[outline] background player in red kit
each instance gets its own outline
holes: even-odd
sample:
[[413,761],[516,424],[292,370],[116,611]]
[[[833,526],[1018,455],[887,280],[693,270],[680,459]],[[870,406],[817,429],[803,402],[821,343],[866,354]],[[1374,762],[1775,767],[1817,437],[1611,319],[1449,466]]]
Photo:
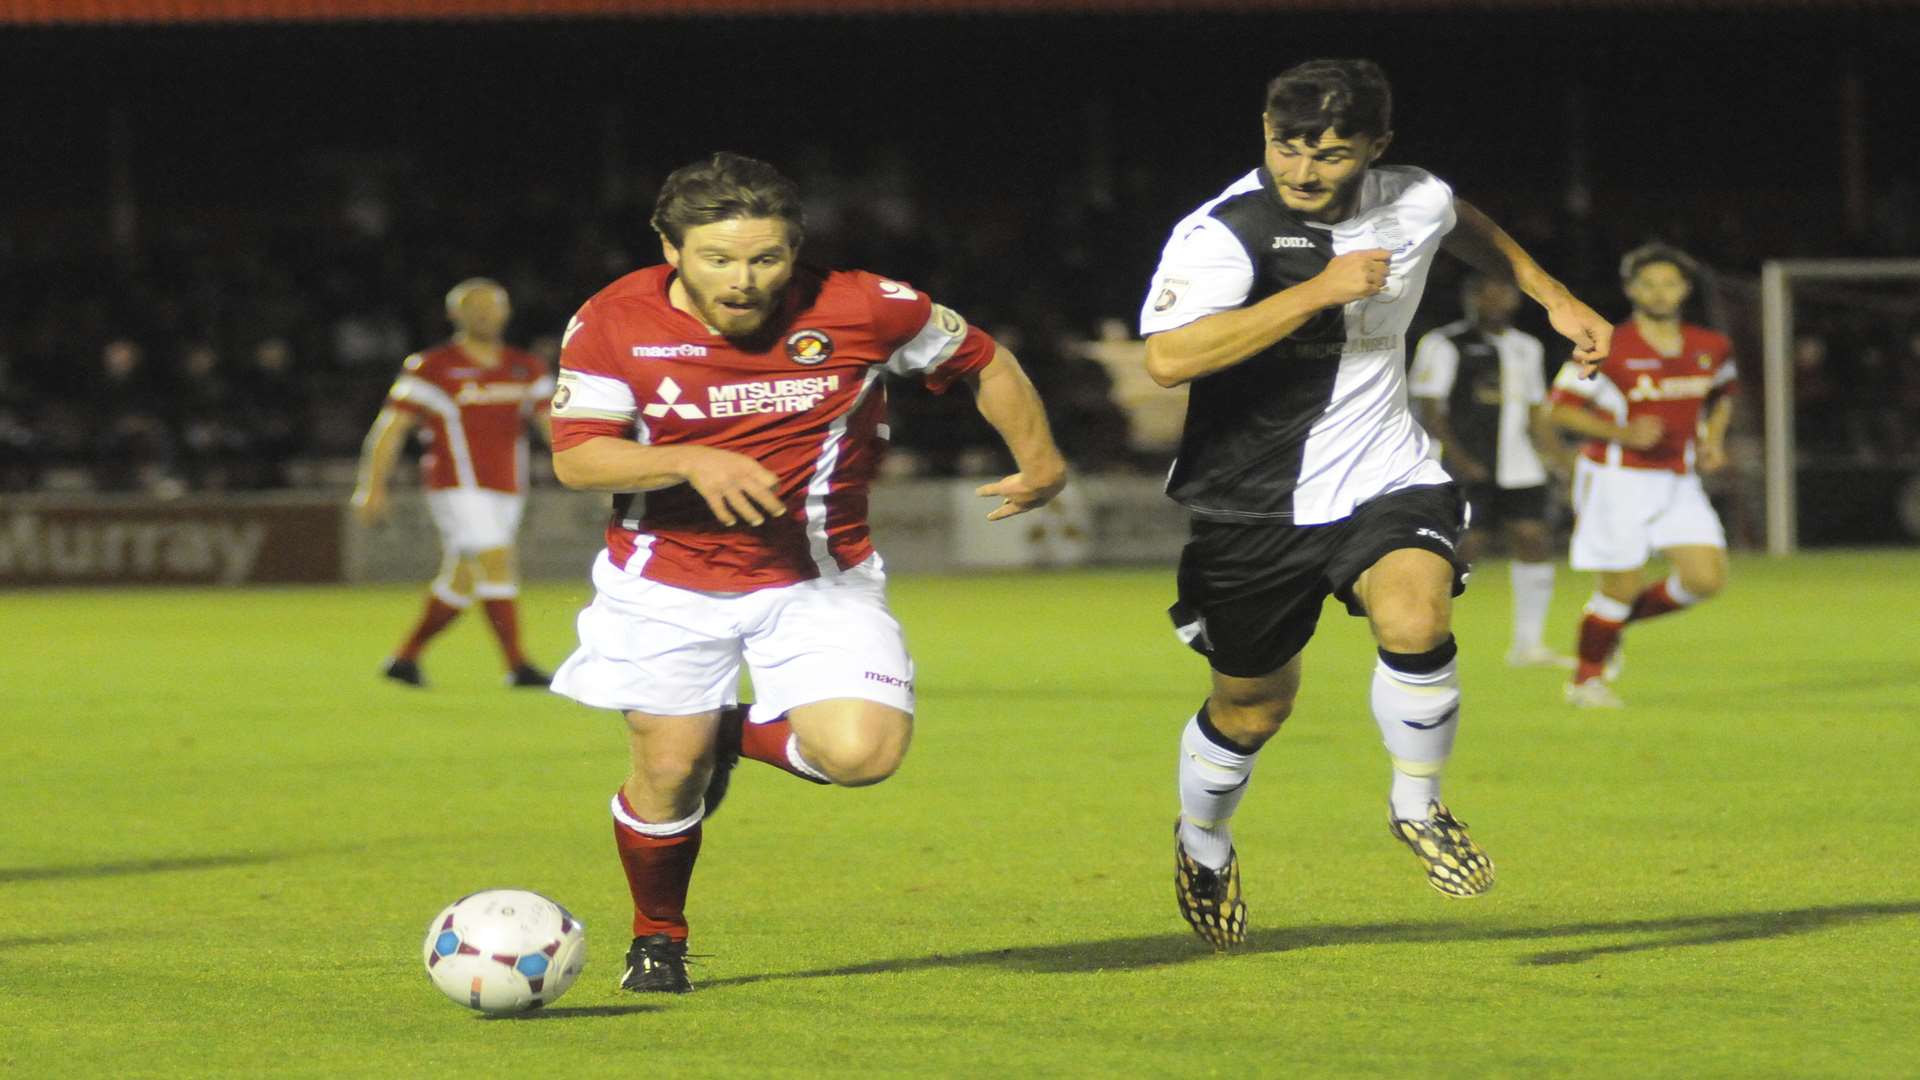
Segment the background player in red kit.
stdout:
[[[1003,518],[1042,506],[1065,486],[1065,467],[1036,394],[1012,354],[913,287],[860,271],[824,271],[795,263],[803,232],[799,189],[769,165],[724,152],[674,172],[661,188],[653,219],[667,262],[620,278],[583,305],[566,330],[554,407],[554,472],[570,488],[616,493],[605,550],[593,565],[596,598],[579,616],[580,646],[555,674],[554,689],[583,703],[625,714],[632,772],[612,801],[616,841],[635,904],[634,938],[621,986],[632,991],[687,992],[685,902],[705,818],[714,812],[737,757],[753,757],[815,782],[857,786],[881,782],[897,768],[908,746],[914,709],[913,666],[885,598],[882,566],[868,535],[867,497],[886,435],[882,371],[919,378],[937,392],[963,380],[1014,456],[1019,472],[979,489],[1001,499],[988,518]],[[749,713],[736,702],[742,661],[752,673],[756,700]]]
[[479,597],[501,648],[512,687],[545,687],[549,677],[530,663],[520,641],[516,604],[518,592],[515,538],[524,509],[527,467],[526,427],[531,419],[551,441],[547,410],[554,383],[544,360],[504,344],[502,334],[512,311],[506,291],[494,281],[476,277],[457,284],[447,295],[445,308],[457,331],[450,342],[408,357],[365,441],[352,507],[363,524],[378,522],[387,514],[387,481],[407,436],[418,427],[428,444],[420,465],[428,505],[442,540],[443,560],[416,626],[382,670],[389,679],[415,686],[425,685],[417,660],[429,641]]
[[[1624,256],[1620,274],[1634,314],[1614,331],[1611,348],[1597,378],[1585,379],[1571,364],[1557,376],[1552,397],[1554,422],[1588,440],[1577,463],[1572,496],[1576,518],[1569,561],[1575,569],[1597,571],[1597,588],[1586,606],[1578,640],[1579,664],[1565,697],[1582,707],[1620,707],[1621,701],[1607,684],[1624,625],[1688,607],[1721,591],[1728,573],[1724,531],[1698,476],[1723,468],[1737,374],[1727,336],[1680,320],[1698,270],[1692,259],[1678,250],[1655,243]],[[1642,588],[1642,570],[1653,550],[1664,554],[1672,570],[1664,580]]]

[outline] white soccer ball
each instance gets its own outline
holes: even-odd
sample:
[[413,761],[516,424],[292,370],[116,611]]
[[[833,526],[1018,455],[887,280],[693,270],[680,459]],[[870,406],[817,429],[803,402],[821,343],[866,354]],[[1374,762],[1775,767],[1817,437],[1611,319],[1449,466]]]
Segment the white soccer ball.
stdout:
[[455,1002],[489,1014],[517,1012],[553,1003],[572,985],[586,962],[584,925],[557,903],[535,892],[498,888],[474,893],[456,900],[437,915],[428,928],[422,952],[431,983]]

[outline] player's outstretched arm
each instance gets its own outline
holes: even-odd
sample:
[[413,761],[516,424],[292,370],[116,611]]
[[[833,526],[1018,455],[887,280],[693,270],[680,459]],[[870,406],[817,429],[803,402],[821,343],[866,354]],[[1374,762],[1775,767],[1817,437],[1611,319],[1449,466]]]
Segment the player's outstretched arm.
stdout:
[[1528,434],[1534,448],[1551,472],[1562,479],[1571,475],[1575,453],[1562,438],[1553,418],[1553,408],[1545,403],[1533,407],[1529,414]]
[[700,446],[646,446],[621,437],[599,436],[553,453],[554,476],[565,486],[577,490],[615,493],[649,491],[687,483],[703,497],[721,524],[731,527],[743,522],[753,527],[786,513],[777,491],[778,477],[750,457],[730,451]]
[[364,525],[371,525],[383,519],[387,513],[387,487],[393,468],[409,434],[417,421],[407,410],[386,406],[378,414],[363,443],[356,484],[350,503],[357,519]]
[[1647,450],[1659,442],[1663,433],[1663,426],[1659,418],[1649,415],[1637,416],[1623,427],[1590,410],[1575,404],[1562,403],[1553,406],[1550,414],[1553,424],[1561,429],[1586,438],[1617,443],[1634,450]]
[[1246,307],[1217,312],[1174,329],[1150,335],[1146,340],[1146,369],[1156,383],[1168,389],[1244,362],[1295,332],[1321,311],[1370,296],[1383,289],[1387,276],[1389,252],[1376,249],[1337,255],[1317,276]]
[[1541,267],[1510,235],[1487,215],[1464,200],[1455,199],[1457,226],[1445,239],[1443,248],[1476,270],[1496,279],[1511,281],[1546,310],[1552,327],[1574,345],[1573,360],[1581,365],[1583,377],[1592,377],[1609,351],[1612,326]]
[[978,488],[977,495],[1001,498],[1002,502],[987,514],[989,520],[998,520],[1042,507],[1067,486],[1067,465],[1053,439],[1039,395],[1012,352],[998,347],[992,362],[968,379],[974,391],[978,410],[1001,437],[1014,457],[1019,472]]
[[1712,474],[1724,468],[1728,462],[1725,440],[1733,418],[1733,403],[1731,397],[1721,393],[1713,399],[1703,422],[1698,448],[1697,469],[1704,474]]

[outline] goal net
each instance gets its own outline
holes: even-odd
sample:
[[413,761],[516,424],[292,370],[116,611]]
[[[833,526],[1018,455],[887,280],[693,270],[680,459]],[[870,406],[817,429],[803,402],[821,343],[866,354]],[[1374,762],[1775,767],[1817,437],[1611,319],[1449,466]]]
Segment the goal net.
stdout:
[[1759,372],[1747,364],[1749,386],[1758,381],[1758,414],[1761,449],[1765,547],[1770,554],[1785,555],[1806,546],[1920,541],[1920,259],[1773,260],[1764,264],[1756,297],[1748,287],[1749,304],[1722,288],[1715,293],[1730,309],[1725,325],[1750,329],[1738,355],[1748,359],[1758,345]]

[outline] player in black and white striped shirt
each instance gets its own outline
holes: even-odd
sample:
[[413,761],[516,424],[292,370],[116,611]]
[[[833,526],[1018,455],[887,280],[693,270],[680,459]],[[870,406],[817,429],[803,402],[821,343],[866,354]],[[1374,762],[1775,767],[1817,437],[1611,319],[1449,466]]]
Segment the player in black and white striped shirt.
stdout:
[[1463,555],[1471,562],[1480,546],[1476,539],[1498,528],[1509,552],[1513,635],[1506,662],[1513,667],[1573,667],[1574,661],[1545,645],[1543,634],[1556,576],[1551,531],[1547,523],[1550,463],[1563,480],[1571,471],[1571,455],[1561,442],[1548,415],[1544,349],[1539,339],[1511,325],[1522,298],[1510,283],[1471,273],[1460,289],[1466,317],[1428,332],[1416,344],[1408,376],[1417,419],[1443,447],[1442,464],[1462,487],[1469,506],[1472,527],[1463,544]]
[[1176,830],[1176,893],[1189,925],[1218,948],[1243,940],[1246,917],[1229,825],[1261,747],[1286,720],[1300,685],[1300,657],[1328,594],[1368,621],[1380,648],[1371,690],[1372,710],[1393,762],[1390,820],[1392,832],[1420,857],[1435,888],[1452,896],[1474,896],[1492,885],[1493,865],[1439,799],[1439,778],[1457,730],[1459,691],[1449,613],[1466,571],[1457,554],[1463,502],[1407,408],[1404,338],[1436,252],[1442,247],[1481,271],[1511,281],[1545,307],[1555,328],[1575,342],[1575,360],[1597,362],[1607,351],[1610,325],[1541,269],[1505,232],[1423,169],[1375,164],[1391,140],[1389,86],[1378,66],[1366,60],[1317,60],[1290,69],[1269,84],[1264,113],[1265,162],[1175,226],[1149,290],[1141,318],[1149,374],[1163,386],[1190,385],[1187,423],[1167,490],[1193,517],[1172,612],[1181,636],[1209,659],[1212,693],[1183,731],[1179,770],[1181,814]]

